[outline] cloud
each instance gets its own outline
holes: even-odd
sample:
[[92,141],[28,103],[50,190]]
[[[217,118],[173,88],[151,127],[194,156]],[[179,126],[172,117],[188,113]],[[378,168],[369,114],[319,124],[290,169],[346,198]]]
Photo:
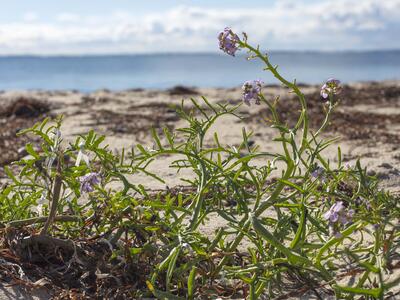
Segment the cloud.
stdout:
[[82,19],[80,15],[75,14],[71,13],[62,13],[58,15],[57,14],[56,19],[55,17],[56,21],[61,22],[71,23],[78,22]]
[[226,26],[231,26],[234,30],[247,32],[251,40],[264,46],[269,49],[340,50],[355,49],[381,49],[400,48],[400,41],[397,37],[400,30],[400,0],[329,0],[316,3],[277,1],[275,5],[261,9],[248,7],[240,9],[229,7],[223,10],[184,6],[175,7],[163,12],[152,12],[139,16],[123,11],[116,11],[106,16],[102,15],[86,16],[68,13],[62,13],[51,20],[41,21],[36,14],[26,15],[20,22],[0,23],[0,54],[70,54],[93,53],[115,53],[192,51],[216,51],[216,34]]
[[23,21],[28,22],[33,22],[38,20],[39,18],[38,14],[35,12],[28,12],[24,13],[22,17]]

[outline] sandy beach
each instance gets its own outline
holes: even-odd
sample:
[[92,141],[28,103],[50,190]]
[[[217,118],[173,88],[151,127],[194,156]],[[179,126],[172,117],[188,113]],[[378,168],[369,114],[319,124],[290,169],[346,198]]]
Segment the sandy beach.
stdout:
[[[201,101],[201,95],[213,103],[229,103],[233,105],[241,103],[241,88],[222,89],[199,89],[178,86],[167,90],[150,90],[138,89],[119,91],[99,90],[93,93],[85,94],[75,91],[7,91],[0,94],[3,110],[0,114],[0,120],[2,124],[0,144],[1,149],[0,164],[2,166],[24,156],[23,145],[31,138],[26,136],[16,138],[15,133],[19,130],[30,126],[47,116],[64,115],[62,131],[63,137],[67,142],[78,135],[87,133],[91,129],[107,136],[106,143],[118,152],[123,148],[129,149],[139,143],[147,147],[152,147],[150,129],[153,127],[159,130],[166,125],[170,130],[184,125],[175,112],[174,106],[179,105],[183,99],[193,98]],[[337,143],[329,148],[328,156],[334,160],[337,154],[337,145],[341,147],[343,159],[346,163],[352,164],[359,158],[366,167],[381,180],[381,187],[396,193],[400,193],[400,81],[352,83],[344,86],[340,102],[325,133],[326,137],[341,137]],[[261,149],[279,151],[278,144],[271,142],[277,131],[269,127],[266,107],[254,105],[250,107],[243,105],[238,109],[242,120],[234,118],[224,118],[215,125],[212,131],[218,133],[222,143],[233,146],[240,142],[242,128],[254,132],[252,142],[259,145]],[[298,114],[299,106],[294,97],[288,90],[277,85],[266,85],[263,89],[267,97],[272,100],[279,96],[279,111],[286,122],[293,122]],[[311,128],[317,128],[323,120],[324,105],[319,96],[319,86],[302,84],[301,89],[306,96],[310,114]],[[168,158],[153,163],[152,167],[167,183],[169,187],[182,186],[181,176],[190,176],[190,174],[181,174],[177,177],[175,172],[169,168]],[[136,176],[131,179],[136,183],[141,183],[150,189],[164,189],[165,185],[141,176]],[[4,172],[0,171],[1,181],[5,180]],[[190,108],[190,103],[186,101],[186,107]]]

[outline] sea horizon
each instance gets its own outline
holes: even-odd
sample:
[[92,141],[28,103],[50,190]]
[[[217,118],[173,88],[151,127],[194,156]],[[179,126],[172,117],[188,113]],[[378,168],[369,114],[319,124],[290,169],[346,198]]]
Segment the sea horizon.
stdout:
[[[101,89],[120,90],[136,88],[153,89],[166,89],[177,85],[181,85],[202,88],[227,88],[240,86],[244,81],[252,79],[261,79],[267,84],[277,83],[276,79],[266,72],[260,71],[261,63],[254,60],[249,63],[246,60],[246,53],[242,52],[233,57],[213,52],[198,52],[194,53],[184,52],[165,52],[163,53],[96,54],[62,55],[0,55],[0,90],[77,90],[83,92],[89,92]],[[279,66],[278,70],[285,76],[300,83],[309,84],[318,84],[331,77],[337,78],[344,82],[395,80],[400,80],[400,48],[387,50],[348,50],[334,51],[300,50],[282,50],[268,51],[272,63]]]
[[[201,55],[209,55],[226,56],[226,54],[219,51],[181,51],[183,52],[175,51],[164,51],[162,52],[123,52],[101,53],[58,53],[50,54],[28,53],[6,54],[0,54],[0,58],[37,57],[49,58],[60,57],[107,57],[130,56],[173,56],[180,55],[184,56]],[[376,53],[386,53],[391,52],[400,53],[400,48],[395,48],[393,49],[352,49],[330,50],[305,49],[301,50],[286,49],[274,50],[269,50],[261,51],[269,54],[293,54],[297,53],[310,54],[353,54]],[[235,57],[241,57],[246,56],[246,52],[240,51],[236,53]]]

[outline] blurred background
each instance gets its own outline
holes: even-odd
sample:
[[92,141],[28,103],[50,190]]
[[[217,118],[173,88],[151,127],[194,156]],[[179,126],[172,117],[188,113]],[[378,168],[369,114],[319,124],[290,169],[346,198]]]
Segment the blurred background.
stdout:
[[323,1],[307,0],[294,1],[262,0],[242,1],[214,0],[161,0],[143,1],[121,0],[74,0],[62,1],[42,0],[32,1],[28,0],[8,1],[1,0],[0,21],[0,90],[27,89],[72,89],[87,92],[103,88],[114,90],[134,88],[167,88],[177,85],[204,87],[231,87],[241,85],[243,81],[259,77],[267,83],[276,83],[275,79],[260,70],[260,65],[255,61],[247,62],[243,51],[235,58],[222,54],[218,48],[217,34],[228,25],[236,32],[247,32],[251,43],[260,44],[262,49],[268,52],[273,63],[279,65],[281,72],[288,77],[303,83],[320,83],[330,77],[336,77],[346,82],[400,79],[400,0],[327,0]]

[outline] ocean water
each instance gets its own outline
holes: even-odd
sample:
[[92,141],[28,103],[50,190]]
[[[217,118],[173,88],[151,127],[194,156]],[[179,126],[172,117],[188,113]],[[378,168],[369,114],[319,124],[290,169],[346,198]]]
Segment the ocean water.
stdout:
[[[151,55],[79,56],[40,57],[30,56],[16,56],[0,57],[0,90],[27,89],[55,89],[59,90],[72,89],[87,92],[104,88],[115,90],[135,88],[156,88],[163,89],[178,85],[202,87],[232,87],[241,85],[245,81],[251,79],[261,79],[266,83],[274,83],[278,82],[267,72],[262,71],[262,64],[257,61],[247,61],[243,55],[234,58],[224,54],[155,54]],[[345,82],[364,81],[377,81],[389,79],[400,79],[400,50],[398,51],[348,52],[325,53],[317,52],[270,52],[270,60],[275,65],[279,65],[279,71],[290,80],[296,78],[299,83],[320,83],[332,76]]]

